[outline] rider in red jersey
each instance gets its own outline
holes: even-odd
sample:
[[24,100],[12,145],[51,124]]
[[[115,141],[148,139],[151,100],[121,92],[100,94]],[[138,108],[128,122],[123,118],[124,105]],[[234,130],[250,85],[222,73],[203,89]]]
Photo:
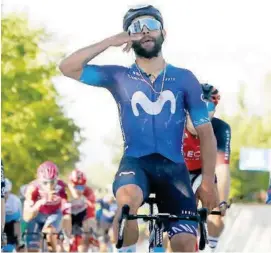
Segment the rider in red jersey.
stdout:
[[[86,175],[80,170],[76,169],[71,172],[69,179],[69,183],[68,186],[72,196],[71,202],[72,218],[72,223],[73,227],[76,224],[86,232],[92,231],[96,227],[95,220],[95,196],[93,190],[85,184],[87,183]],[[89,235],[83,235],[83,239],[78,246],[78,252],[84,252],[88,249],[89,241]]]
[[[224,215],[228,205],[227,204],[230,188],[230,170],[229,166],[230,158],[230,152],[231,130],[230,126],[224,121],[218,118],[213,117],[218,103],[219,103],[220,97],[219,91],[213,86],[208,84],[202,84],[203,96],[202,100],[205,100],[217,142],[217,155],[216,172],[218,192],[220,201],[220,206],[214,210],[221,210]],[[194,128],[189,116],[188,117],[186,128],[184,134],[184,142],[183,149],[186,165],[190,172],[190,177],[194,192],[196,192],[201,182],[202,157],[200,151],[200,141]],[[208,222],[209,244],[210,248],[215,249],[219,237],[223,230],[224,226],[223,218],[220,216],[209,215]]]
[[[59,233],[62,225],[64,229],[70,227],[66,223],[70,223],[70,210],[68,202],[67,204],[66,184],[62,181],[58,179],[58,168],[52,161],[46,161],[39,166],[37,172],[37,179],[29,183],[26,190],[25,197],[23,215],[23,219],[28,223],[26,231],[27,235],[26,240],[27,250],[34,253],[40,249],[40,241],[41,239],[39,233],[42,232],[47,234],[46,238],[48,243],[48,250],[55,252],[57,248],[57,233]],[[61,224],[62,220],[67,222]]]

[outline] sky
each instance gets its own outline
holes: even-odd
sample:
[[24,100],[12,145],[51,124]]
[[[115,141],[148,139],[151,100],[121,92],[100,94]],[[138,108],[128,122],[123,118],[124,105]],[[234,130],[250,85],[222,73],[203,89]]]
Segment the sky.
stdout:
[[[270,7],[270,1],[226,1],[166,0],[141,1],[135,0],[117,0],[113,1],[105,0],[94,1],[88,0],[67,1],[59,0],[38,0],[34,1],[26,0],[3,0],[2,5],[2,13],[17,12],[27,13],[32,27],[45,27],[53,36],[52,43],[47,45],[48,49],[53,48],[59,48],[69,54],[76,50],[118,33],[122,31],[122,18],[129,7],[138,4],[150,3],[159,8],[164,18],[167,37],[163,49],[163,55],[168,63],[191,70],[201,82],[208,82],[218,87],[222,96],[221,104],[228,114],[233,114],[238,110],[235,98],[241,84],[246,84],[246,99],[251,112],[259,113],[263,106],[261,96],[255,97],[255,91],[263,92],[262,84],[267,73],[271,71],[271,39],[270,26],[271,22]],[[115,142],[120,143],[120,127],[118,121],[117,108],[113,99],[107,90],[87,86],[62,76],[53,78],[53,82],[62,98],[62,103],[68,116],[73,118],[78,125],[83,129],[83,133],[87,140],[80,148],[82,156],[79,165],[83,169],[94,163],[104,162],[109,167],[115,149],[114,145],[104,145],[104,139],[108,138]],[[134,53],[124,54],[120,48],[111,48],[93,60],[94,64],[107,64],[130,65],[134,60]]]

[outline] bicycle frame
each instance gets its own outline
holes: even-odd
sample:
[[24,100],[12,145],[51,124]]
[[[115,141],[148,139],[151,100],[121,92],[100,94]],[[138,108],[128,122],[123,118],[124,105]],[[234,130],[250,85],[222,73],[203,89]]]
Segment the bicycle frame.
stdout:
[[[150,233],[149,240],[149,252],[155,251],[157,252],[161,251],[159,249],[163,250],[163,233],[164,227],[163,229],[163,224],[160,220],[154,221],[155,220],[150,220],[149,223],[149,235]],[[148,201],[150,213],[150,215],[153,215],[154,213],[155,198],[153,197],[149,197]]]
[[150,234],[149,239],[149,252],[164,252],[163,243],[163,235],[164,229],[162,221],[163,220],[157,220],[155,221],[154,226],[152,230],[149,230]]
[[[50,233],[38,232],[34,232],[28,233],[30,232],[24,232],[22,236],[24,239],[26,235],[39,235],[40,237],[41,246],[40,248],[40,252],[46,252],[47,250],[47,245],[48,247],[46,237],[48,234],[53,235],[57,235],[59,236],[63,234],[61,233]],[[26,245],[26,250],[28,250],[27,246]]]
[[94,240],[93,236],[94,234],[93,230],[91,228],[90,231],[83,231],[82,228],[77,225],[74,225],[73,228],[73,234],[74,236],[72,244],[70,246],[70,252],[78,252],[78,247],[81,242],[82,238],[82,234],[90,235],[90,237],[88,239],[89,244],[91,244],[95,247],[99,247],[99,243],[98,240]]

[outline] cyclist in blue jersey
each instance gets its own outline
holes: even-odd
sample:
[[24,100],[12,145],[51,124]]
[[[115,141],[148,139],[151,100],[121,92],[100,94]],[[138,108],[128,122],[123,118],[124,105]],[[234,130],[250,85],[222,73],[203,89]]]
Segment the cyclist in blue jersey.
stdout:
[[[117,233],[118,223],[122,206],[126,204],[130,205],[130,214],[136,214],[138,209],[148,197],[150,193],[155,193],[158,204],[159,212],[177,214],[196,214],[196,204],[195,197],[190,184],[188,172],[180,148],[182,142],[187,112],[190,116],[200,139],[203,164],[203,180],[198,192],[204,206],[211,210],[218,205],[214,182],[216,158],[216,141],[205,104],[203,100],[201,87],[198,81],[191,71],[168,64],[163,57],[161,49],[166,36],[163,19],[160,12],[151,5],[130,9],[126,14],[123,21],[123,32],[95,44],[79,50],[69,56],[61,62],[60,69],[64,75],[89,85],[106,88],[113,96],[118,106],[124,141],[124,153],[113,183],[113,190],[116,197],[118,208],[114,223],[115,237]],[[197,227],[197,223],[189,221],[178,221],[165,224],[171,243],[172,250],[176,252],[185,251],[195,251]],[[124,51],[134,50],[136,57],[136,62],[129,67],[114,65],[107,65],[99,66],[88,63],[108,48],[121,46],[125,44]],[[122,251],[134,249],[139,235],[137,221],[129,221],[125,230],[124,241]]]
[[22,204],[19,198],[19,197],[12,193],[11,194],[12,187],[12,183],[9,179],[5,178],[5,182],[6,186],[5,191],[5,199],[6,215],[5,219],[6,221],[4,231],[6,233],[7,237],[7,247],[4,248],[4,251],[8,251],[15,250],[19,245],[19,241],[21,238],[20,222],[22,214]]
[[4,234],[3,234],[5,223],[5,185],[4,170],[4,166],[1,158],[1,239],[2,243],[1,246],[3,246]]
[[110,236],[113,222],[117,209],[117,204],[112,193],[108,192],[102,199],[98,200],[101,206],[101,212],[99,222],[99,228],[101,236],[100,239],[100,251],[103,252],[110,252],[113,250]]

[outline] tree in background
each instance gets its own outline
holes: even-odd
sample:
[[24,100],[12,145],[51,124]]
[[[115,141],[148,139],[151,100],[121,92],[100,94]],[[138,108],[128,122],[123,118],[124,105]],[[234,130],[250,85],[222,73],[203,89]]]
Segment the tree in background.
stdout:
[[254,115],[250,115],[245,103],[244,97],[245,93],[245,87],[241,86],[238,96],[239,109],[236,115],[232,116],[227,116],[223,115],[222,117],[226,122],[230,124],[232,131],[231,160],[231,197],[243,196],[250,201],[253,196],[253,194],[262,190],[267,189],[268,181],[268,172],[239,171],[239,156],[241,147],[270,148],[271,148],[271,116],[268,112],[264,116]]
[[42,49],[43,45],[50,41],[50,36],[46,33],[44,29],[30,29],[27,18],[15,15],[9,15],[2,18],[2,127],[2,158],[5,164],[6,176],[12,180],[16,190],[21,185],[28,182],[34,178],[37,166],[45,160],[52,160],[58,165],[61,172],[73,168],[75,163],[79,158],[79,154],[78,147],[81,141],[80,131],[73,121],[65,116],[62,110],[57,103],[58,95],[51,81],[52,77],[58,74],[57,63],[60,55],[55,55]]

